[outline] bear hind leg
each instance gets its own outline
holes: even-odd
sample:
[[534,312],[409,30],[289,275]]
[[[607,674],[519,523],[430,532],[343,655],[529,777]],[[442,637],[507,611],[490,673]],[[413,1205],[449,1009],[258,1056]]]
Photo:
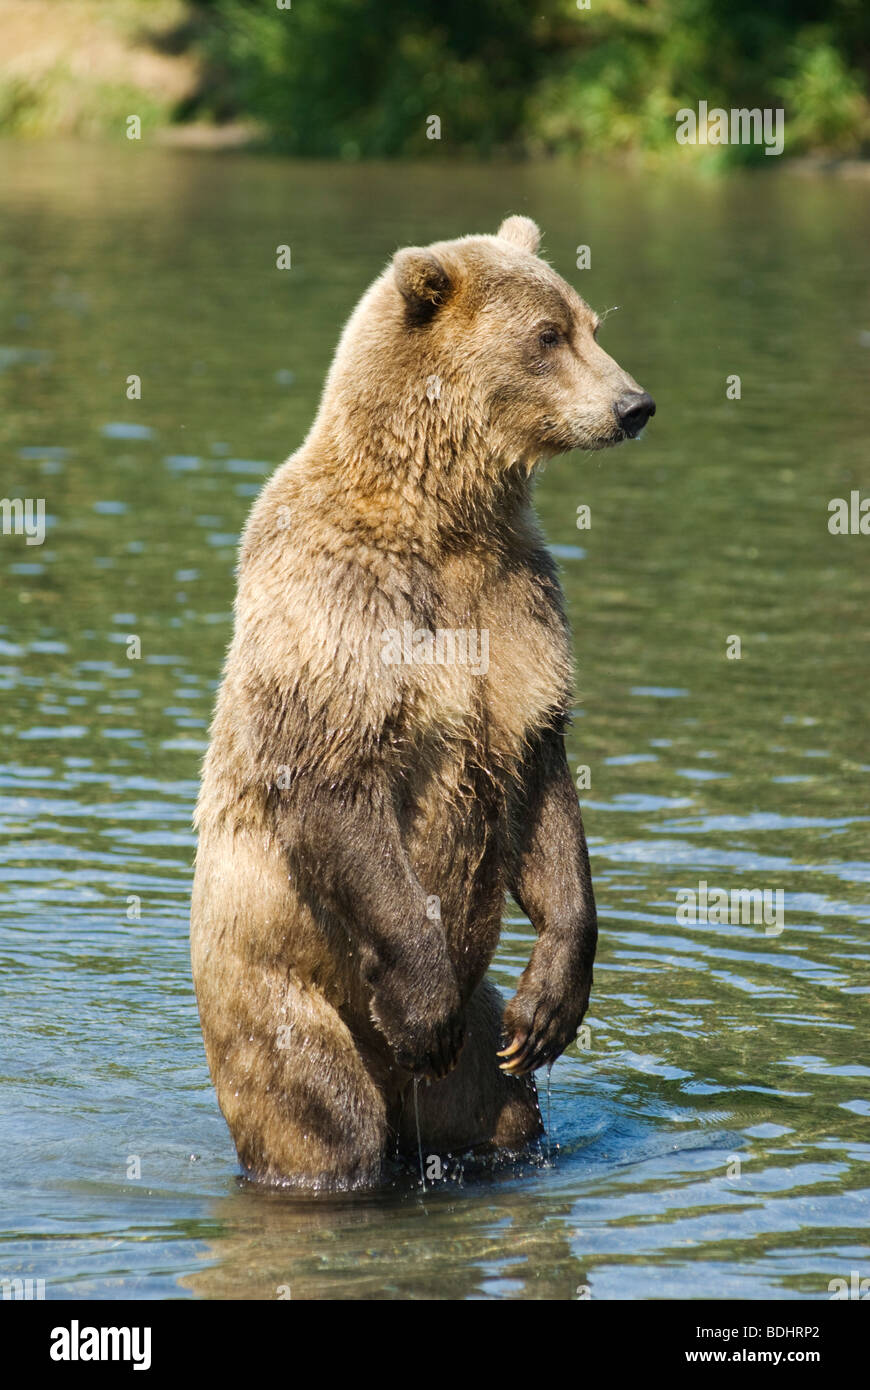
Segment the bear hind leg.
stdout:
[[220,1104],[231,1132],[243,1168],[251,1179],[314,1188],[341,1189],[374,1186],[381,1178],[386,1136],[386,1109],[383,1094],[372,1079],[342,1018],[317,990],[264,974],[258,986],[264,995],[247,1026],[240,1024],[232,1037],[217,1041],[207,1048]]

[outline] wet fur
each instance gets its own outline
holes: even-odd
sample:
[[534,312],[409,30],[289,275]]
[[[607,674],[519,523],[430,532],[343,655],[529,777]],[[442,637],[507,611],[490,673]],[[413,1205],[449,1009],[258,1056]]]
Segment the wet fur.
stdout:
[[[343,333],[310,436],[272,478],[253,508],[242,543],[233,639],[220,689],[196,816],[199,837],[191,925],[193,969],[209,1067],[244,1169],[254,1177],[312,1185],[349,1186],[376,1182],[394,1143],[416,1146],[408,1125],[411,1078],[418,1075],[424,1153],[473,1145],[521,1148],[542,1129],[531,1073],[570,1043],[588,1002],[596,935],[595,911],[579,805],[565,759],[564,729],[572,699],[572,653],[558,578],[530,505],[530,477],[540,458],[563,448],[616,442],[611,400],[630,380],[593,341],[594,315],[538,256],[534,224],[512,217],[499,234],[402,251],[364,297]],[[413,628],[489,630],[489,670],[475,675],[468,665],[384,664],[383,632]],[[506,891],[528,912],[539,938],[508,1011],[485,975],[497,945]],[[556,365],[536,347],[536,324],[555,319],[567,326],[572,351]],[[508,1075],[497,1066],[504,1033],[524,1039],[524,1075]]]

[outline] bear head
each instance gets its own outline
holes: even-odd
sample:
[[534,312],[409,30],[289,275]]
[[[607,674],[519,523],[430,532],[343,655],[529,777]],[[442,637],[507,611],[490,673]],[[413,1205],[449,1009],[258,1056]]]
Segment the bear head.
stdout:
[[392,453],[390,441],[399,441],[399,450],[420,447],[427,451],[471,448],[506,467],[519,463],[529,468],[542,459],[574,449],[597,450],[637,436],[655,410],[654,401],[597,342],[600,319],[571,286],[537,255],[541,235],[535,223],[525,216],[509,216],[494,235],[479,235],[398,250],[388,268],[363,298],[345,329],[323,398],[339,408],[345,425],[354,417]]

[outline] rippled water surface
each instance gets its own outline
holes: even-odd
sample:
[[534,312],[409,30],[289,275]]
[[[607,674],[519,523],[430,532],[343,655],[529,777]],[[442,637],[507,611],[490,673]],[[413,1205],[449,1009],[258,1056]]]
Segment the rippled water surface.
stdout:
[[[0,534],[0,817],[2,1274],[45,1278],[47,1296],[252,1297],[433,1298],[827,1298],[830,1278],[870,1273],[868,988],[870,536],[829,534],[828,501],[869,491],[870,325],[866,269],[870,186],[768,174],[700,184],[562,169],[336,168],[145,149],[14,148],[0,151],[0,494],[46,500],[45,544]],[[601,341],[657,399],[660,411],[640,445],[552,462],[538,487],[538,507],[562,567],[577,643],[578,705],[569,754],[580,778],[602,928],[587,1046],[568,1050],[551,1072],[550,1158],[492,1173],[459,1168],[424,1194],[409,1174],[380,1195],[311,1199],[240,1186],[232,1147],[208,1080],[189,973],[187,923],[193,841],[190,819],[214,691],[230,628],[235,545],[253,496],[308,427],[342,319],[395,246],[494,228],[507,211],[528,211],[541,222],[550,259],[608,319]],[[678,892],[713,888],[782,892],[782,926],[678,919]],[[509,990],[530,952],[530,924],[510,909],[493,974]],[[574,269],[579,244],[592,247],[592,269]],[[292,247],[292,270],[274,268],[280,244]],[[742,398],[726,400],[726,377],[737,374]],[[141,377],[141,401],[126,399],[129,376]],[[578,532],[577,507],[586,504],[592,526]]]

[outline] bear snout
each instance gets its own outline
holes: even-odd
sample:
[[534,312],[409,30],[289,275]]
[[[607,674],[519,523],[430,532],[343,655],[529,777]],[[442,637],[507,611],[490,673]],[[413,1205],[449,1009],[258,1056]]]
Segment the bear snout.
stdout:
[[613,410],[625,438],[636,438],[656,411],[655,400],[645,391],[631,391],[623,394],[614,403]]

